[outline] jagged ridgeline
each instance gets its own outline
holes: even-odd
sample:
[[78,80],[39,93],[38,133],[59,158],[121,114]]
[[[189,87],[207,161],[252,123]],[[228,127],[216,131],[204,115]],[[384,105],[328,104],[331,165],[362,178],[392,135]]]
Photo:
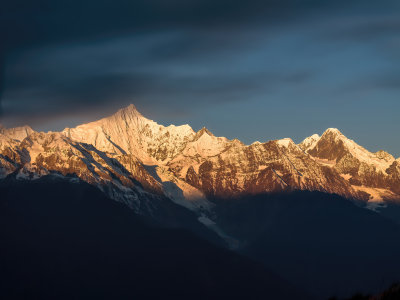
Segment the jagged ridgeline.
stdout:
[[64,176],[70,174],[98,187],[114,199],[124,202],[139,212],[140,194],[166,196],[175,202],[193,210],[207,211],[212,205],[209,200],[214,197],[227,198],[260,193],[293,190],[319,191],[338,194],[349,199],[362,200],[373,209],[387,201],[400,200],[400,160],[383,151],[372,153],[347,138],[338,129],[328,129],[322,136],[312,135],[297,146],[290,138],[246,145],[239,141],[215,136],[205,128],[196,132],[188,125],[165,127],[141,115],[134,106],[130,105],[109,117],[73,128],[67,128],[61,132],[36,132],[28,126],[10,129],[0,128],[0,177],[16,172],[18,178],[32,179],[54,173]]
[[400,212],[400,160],[383,151],[372,153],[346,137],[337,129],[328,129],[321,136],[314,134],[299,144],[288,138],[246,145],[238,140],[214,136],[206,127],[196,132],[188,125],[166,127],[146,118],[131,105],[106,118],[59,132],[36,132],[28,126],[10,129],[0,127],[0,182],[5,186],[59,179],[74,185],[88,184],[107,197],[128,206],[134,213],[157,225],[185,228],[216,244],[234,249],[257,260],[318,297],[327,298],[333,295],[348,295],[357,290],[378,291],[382,284],[389,284],[400,276],[400,236],[399,232]]

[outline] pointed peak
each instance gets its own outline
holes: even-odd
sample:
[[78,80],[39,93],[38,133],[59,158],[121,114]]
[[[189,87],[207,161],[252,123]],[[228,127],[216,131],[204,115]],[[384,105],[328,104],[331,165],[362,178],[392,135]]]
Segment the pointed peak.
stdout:
[[335,128],[328,128],[324,133],[323,135],[329,134],[338,135],[343,135],[339,129]]
[[300,144],[311,144],[319,140],[320,139],[320,135],[318,134],[313,134],[313,135],[308,137],[303,140]]
[[126,107],[119,110],[118,112],[125,113],[129,113],[140,114],[134,104],[131,104]]
[[213,133],[209,131],[206,127],[204,127],[198,131],[196,135],[199,137],[203,135],[204,134],[206,134],[213,137],[214,135]]
[[203,127],[203,128],[196,132],[195,137],[194,135],[193,141],[197,141],[198,140],[204,136],[205,137],[216,137],[205,127]]
[[121,117],[124,119],[127,117],[137,116],[142,117],[142,114],[136,109],[135,105],[131,104],[126,107],[120,109],[113,115],[117,117]]
[[323,133],[330,133],[341,134],[340,130],[336,128],[329,128]]
[[236,145],[246,146],[245,145],[245,144],[238,139],[236,138],[232,140],[232,143]]
[[303,151],[307,151],[311,149],[317,144],[321,137],[317,134],[313,134],[313,135],[304,139],[299,145],[299,146]]
[[335,128],[328,128],[322,135],[320,139],[321,140],[326,140],[326,139],[330,140],[334,140],[337,141],[339,140],[346,141],[350,139],[342,133],[339,129]]
[[132,104],[130,104],[126,107],[124,108],[127,110],[133,110],[137,111],[137,109],[135,105],[131,103]]

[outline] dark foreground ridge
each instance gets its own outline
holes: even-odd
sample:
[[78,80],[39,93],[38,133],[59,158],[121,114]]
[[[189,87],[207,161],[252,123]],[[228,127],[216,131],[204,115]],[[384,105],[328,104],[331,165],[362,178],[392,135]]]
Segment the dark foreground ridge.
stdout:
[[319,299],[325,300],[334,295],[342,298],[350,296],[357,292],[374,294],[400,279],[400,228],[396,222],[377,213],[358,206],[354,203],[337,195],[318,192],[296,191],[285,193],[274,193],[230,199],[216,200],[218,221],[222,229],[230,235],[241,241],[242,246],[239,251],[275,271],[285,278],[313,294]]
[[[365,295],[360,293],[356,294],[350,298],[345,299],[348,300],[396,300],[400,299],[400,283],[396,283],[391,286],[383,292],[376,295]],[[338,298],[334,297],[333,297],[328,300],[339,300]]]
[[45,177],[35,181],[11,181],[0,183],[0,278],[0,298],[5,299],[198,299],[310,299],[312,298],[257,263],[224,249],[215,246],[186,231],[174,229],[165,229],[150,226],[126,207],[105,197],[99,190],[85,183],[71,183],[63,179]]

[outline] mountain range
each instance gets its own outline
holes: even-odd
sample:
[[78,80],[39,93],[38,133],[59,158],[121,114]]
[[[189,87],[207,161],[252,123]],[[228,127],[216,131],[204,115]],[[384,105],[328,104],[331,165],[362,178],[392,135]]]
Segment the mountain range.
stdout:
[[296,145],[290,138],[246,145],[236,139],[232,140],[214,136],[206,127],[196,132],[188,125],[166,127],[144,117],[136,109],[132,104],[109,117],[73,128],[67,128],[60,132],[37,132],[28,126],[10,129],[0,128],[0,177],[16,172],[18,178],[36,179],[44,175],[55,174],[62,176],[72,175],[99,188],[112,198],[125,203],[139,213],[151,213],[151,204],[142,203],[142,193],[151,198],[164,196],[189,209],[198,212],[201,217],[210,219],[213,204],[209,201],[214,198],[228,198],[261,193],[294,190],[320,191],[340,195],[348,199],[362,201],[368,208],[375,209],[387,202],[400,200],[400,158],[396,159],[384,150],[372,153],[346,137],[337,129],[329,128],[320,136],[315,134]]
[[[314,287],[316,297],[328,296],[336,292],[340,295],[348,295],[352,289],[371,287],[378,290],[377,282],[384,277],[386,282],[400,277],[396,270],[400,263],[396,253],[400,248],[399,238],[400,210],[400,159],[384,151],[372,153],[345,136],[338,129],[328,128],[322,135],[314,134],[297,145],[291,138],[246,144],[236,139],[214,136],[206,127],[196,132],[188,125],[160,125],[139,113],[133,104],[108,117],[59,132],[38,132],[27,126],[16,128],[0,128],[0,182],[34,183],[53,178],[75,185],[88,184],[100,191],[105,197],[121,203],[128,207],[137,215],[162,226],[187,229],[219,246],[227,247],[259,261],[284,277],[310,291]],[[371,263],[368,268],[376,274],[367,276],[362,266],[367,259]],[[353,272],[342,272],[350,261],[354,262]],[[333,278],[347,278],[348,283],[342,285]]]

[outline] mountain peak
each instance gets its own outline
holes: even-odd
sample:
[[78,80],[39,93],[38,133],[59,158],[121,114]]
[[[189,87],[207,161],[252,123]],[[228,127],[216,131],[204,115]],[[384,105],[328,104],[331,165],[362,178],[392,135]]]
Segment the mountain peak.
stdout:
[[133,104],[128,105],[128,106],[117,111],[116,115],[129,116],[135,115],[136,116],[142,116],[142,115]]
[[199,137],[200,137],[204,134],[206,134],[210,136],[214,137],[214,134],[211,132],[205,127],[202,128],[198,131],[196,135]]
[[283,139],[277,140],[277,144],[281,146],[286,147],[286,148],[290,146],[288,145],[295,145],[295,144],[291,138],[285,138]]
[[324,133],[323,135],[328,134],[339,135],[343,135],[341,131],[339,129],[335,128],[328,128]]
[[320,138],[321,137],[317,134],[313,134],[312,136],[308,137],[302,141],[299,145],[300,148],[304,151],[310,150],[311,149],[316,145]]

